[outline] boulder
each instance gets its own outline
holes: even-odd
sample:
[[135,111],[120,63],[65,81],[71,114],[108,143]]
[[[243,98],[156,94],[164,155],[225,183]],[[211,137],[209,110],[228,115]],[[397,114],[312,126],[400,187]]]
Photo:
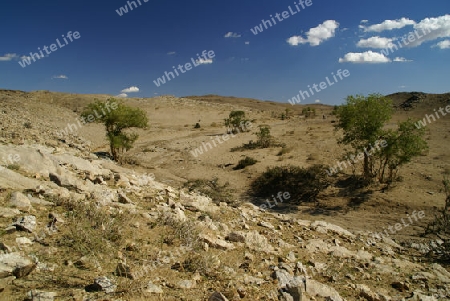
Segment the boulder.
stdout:
[[20,253],[14,252],[16,253],[0,254],[0,278],[5,278],[10,276],[14,276],[17,278],[21,278],[26,276],[32,272],[36,268],[36,264],[30,259],[26,257],[23,257]]

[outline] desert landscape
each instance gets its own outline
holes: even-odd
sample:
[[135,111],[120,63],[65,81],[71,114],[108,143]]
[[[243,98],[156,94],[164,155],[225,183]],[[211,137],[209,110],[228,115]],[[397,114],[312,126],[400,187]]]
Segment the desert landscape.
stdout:
[[[262,100],[214,95],[176,97],[167,95],[150,98],[127,98],[122,101],[128,106],[142,110],[148,118],[148,128],[134,130],[140,136],[118,164],[108,158],[109,146],[104,125],[96,123],[77,124],[81,113],[97,99],[104,102],[114,96],[37,91],[0,90],[0,230],[0,300],[340,300],[448,300],[450,296],[450,268],[445,249],[449,241],[443,233],[427,233],[428,226],[442,213],[447,195],[442,181],[450,174],[449,139],[450,119],[444,116],[425,125],[425,134],[428,150],[401,167],[395,182],[387,184],[375,181],[369,185],[359,185],[353,174],[361,175],[362,164],[346,168],[334,176],[326,176],[328,184],[313,201],[295,203],[279,196],[280,202],[260,198],[251,193],[252,183],[271,167],[291,165],[306,169],[318,163],[330,167],[341,161],[346,147],[336,141],[343,135],[337,128],[336,107],[322,104],[298,105]],[[450,94],[428,94],[420,92],[403,92],[385,96],[393,101],[394,116],[385,127],[390,128],[407,119],[422,120],[440,108],[450,105]],[[232,111],[243,111],[251,126],[246,132],[230,135],[225,120]],[[247,149],[241,147],[258,138],[256,134],[261,126],[268,126],[275,143],[272,147]],[[248,157],[254,159],[254,164],[237,170],[238,161]],[[373,234],[384,232],[389,226],[396,227],[389,235],[378,238]],[[306,117],[305,110],[316,112]]]

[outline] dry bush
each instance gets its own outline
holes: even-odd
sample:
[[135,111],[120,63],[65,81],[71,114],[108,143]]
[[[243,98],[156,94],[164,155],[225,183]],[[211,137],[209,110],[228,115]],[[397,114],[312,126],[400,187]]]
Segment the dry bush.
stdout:
[[89,255],[112,255],[124,245],[126,237],[124,231],[130,229],[131,219],[129,214],[117,212],[113,213],[108,213],[105,207],[99,207],[92,202],[72,202],[62,203],[67,211],[66,218],[68,222],[60,242],[61,245],[69,247],[82,256]]

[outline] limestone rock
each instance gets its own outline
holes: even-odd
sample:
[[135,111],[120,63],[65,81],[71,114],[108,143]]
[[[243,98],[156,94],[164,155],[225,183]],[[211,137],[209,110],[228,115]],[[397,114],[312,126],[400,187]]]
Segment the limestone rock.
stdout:
[[14,276],[17,278],[21,278],[26,276],[32,272],[36,268],[36,264],[28,258],[24,257],[18,253],[9,253],[0,255],[0,278],[5,278],[10,276]]
[[106,276],[102,276],[94,279],[94,283],[90,285],[85,289],[88,291],[102,291],[108,294],[110,293],[114,293],[117,289],[117,285],[115,284],[109,279]]
[[228,301],[228,299],[221,293],[216,291],[216,292],[213,293],[208,299],[208,301]]
[[36,221],[36,217],[32,215],[28,216],[24,216],[17,219],[12,225],[13,226],[15,226],[17,230],[30,232],[31,233],[35,230],[37,222]]
[[25,195],[20,192],[13,192],[9,201],[9,206],[17,208],[23,211],[29,212],[31,210],[32,206],[30,201]]
[[53,292],[47,292],[36,290],[32,290],[27,293],[26,301],[53,301],[56,296],[57,296],[57,293]]

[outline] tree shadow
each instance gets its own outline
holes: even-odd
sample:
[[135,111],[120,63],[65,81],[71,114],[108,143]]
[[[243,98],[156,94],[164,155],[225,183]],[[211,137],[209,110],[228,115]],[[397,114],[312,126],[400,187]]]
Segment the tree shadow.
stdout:
[[353,175],[343,179],[339,179],[335,184],[336,187],[340,189],[337,196],[347,198],[349,198],[348,207],[356,208],[360,206],[364,203],[370,200],[370,196],[373,194],[374,190],[370,188],[366,181],[361,177]]

